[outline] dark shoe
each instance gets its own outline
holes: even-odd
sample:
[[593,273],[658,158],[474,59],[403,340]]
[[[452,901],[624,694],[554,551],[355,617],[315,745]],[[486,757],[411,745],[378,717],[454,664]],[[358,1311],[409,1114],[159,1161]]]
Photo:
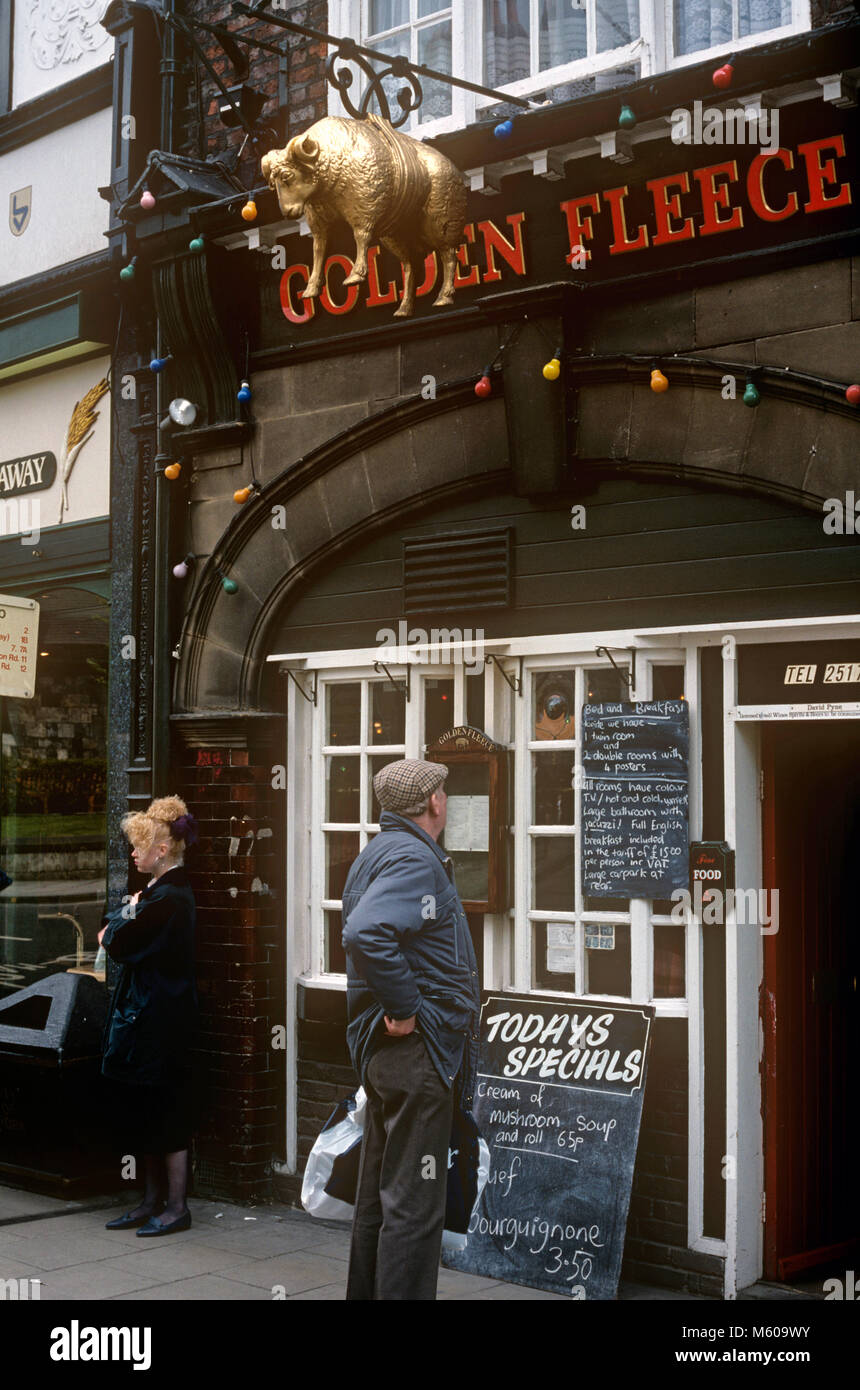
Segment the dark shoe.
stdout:
[[147,1221],[146,1225],[142,1226],[137,1232],[138,1237],[159,1236],[180,1232],[189,1229],[191,1225],[191,1214],[189,1210],[181,1217],[170,1223],[163,1225],[153,1217]]
[[138,1217],[132,1217],[129,1212],[110,1222],[106,1223],[105,1229],[110,1230],[124,1230],[142,1226],[152,1220],[152,1215],[146,1215]]

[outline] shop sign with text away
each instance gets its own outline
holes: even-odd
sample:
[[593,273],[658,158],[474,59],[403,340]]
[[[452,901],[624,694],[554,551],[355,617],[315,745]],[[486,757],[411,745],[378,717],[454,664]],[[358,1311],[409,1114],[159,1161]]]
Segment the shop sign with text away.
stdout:
[[502,995],[489,998],[482,1007],[480,1060],[474,1114],[490,1152],[490,1173],[470,1220],[465,1249],[445,1252],[444,1263],[453,1268],[567,1295],[578,1300],[612,1300],[617,1293],[643,1101],[654,1006],[608,1004],[569,997],[518,997]]
[[56,478],[57,468],[57,461],[53,452],[46,451],[0,462],[0,500],[33,491],[43,490],[52,486]]
[[[472,193],[457,262],[455,307],[498,292],[559,281],[607,284],[633,276],[708,266],[717,258],[745,261],[756,253],[851,233],[857,226],[856,164],[858,145],[855,111],[835,109],[825,102],[805,102],[779,109],[778,143],[761,149],[756,143],[677,144],[668,139],[636,145],[634,162],[623,166],[597,156],[568,160],[558,181],[520,172],[504,178],[495,197]],[[369,250],[367,280],[346,286],[353,269],[354,243],[348,227],[333,230],[321,296],[304,300],[311,269],[311,238],[297,234],[244,260],[247,273],[259,276],[262,349],[376,327],[388,321],[403,292],[402,272],[396,258],[378,245]],[[442,279],[437,256],[430,255],[417,293],[416,316],[444,317],[446,311],[431,309]]]
[[33,698],[35,691],[35,672],[38,644],[39,605],[34,600],[0,594],[0,697]]

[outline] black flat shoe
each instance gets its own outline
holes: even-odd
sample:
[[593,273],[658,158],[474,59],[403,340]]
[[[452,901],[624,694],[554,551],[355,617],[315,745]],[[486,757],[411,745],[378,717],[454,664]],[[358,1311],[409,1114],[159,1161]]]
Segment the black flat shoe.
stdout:
[[160,1236],[184,1231],[190,1228],[192,1220],[190,1210],[181,1217],[170,1223],[163,1225],[153,1217],[148,1220],[137,1232],[138,1237]]
[[105,1230],[122,1230],[131,1229],[145,1225],[153,1219],[153,1215],[148,1215],[137,1217],[132,1217],[129,1212],[126,1214],[107,1223],[106,1222]]

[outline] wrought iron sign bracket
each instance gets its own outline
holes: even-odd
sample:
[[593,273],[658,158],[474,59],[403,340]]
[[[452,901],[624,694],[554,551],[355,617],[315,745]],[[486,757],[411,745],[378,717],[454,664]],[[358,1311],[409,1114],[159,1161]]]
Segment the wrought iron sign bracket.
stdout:
[[294,671],[287,667],[280,668],[285,672],[295,685],[299,692],[307,702],[316,707],[318,702],[318,672],[312,672],[312,682],[311,693],[309,694],[297,677]]
[[411,667],[408,663],[405,668],[406,670],[406,676],[405,680],[398,680],[393,676],[388,668],[384,663],[378,661],[374,663],[374,670],[378,673],[383,671],[388,681],[395,690],[404,695],[407,703],[411,700]]
[[500,673],[512,691],[522,698],[524,688],[523,681],[523,673],[524,659],[521,655],[518,659],[518,674],[514,678],[507,672],[497,656],[489,654],[484,657],[486,663],[496,665]]
[[606,657],[621,680],[625,682],[630,696],[635,694],[635,668],[636,648],[616,649],[627,651],[630,656],[630,671],[620,667],[616,663],[608,647],[600,646],[595,649],[596,655]]

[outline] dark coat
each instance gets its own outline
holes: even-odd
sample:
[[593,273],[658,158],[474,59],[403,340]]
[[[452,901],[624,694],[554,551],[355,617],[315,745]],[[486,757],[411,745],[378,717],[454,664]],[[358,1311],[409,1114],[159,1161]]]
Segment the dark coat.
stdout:
[[379,832],[352,865],[343,892],[343,943],[347,958],[347,1041],[354,1066],[364,1085],[367,1065],[385,1031],[384,1014],[398,1021],[416,1015],[429,1055],[447,1088],[457,1085],[459,1103],[467,1112],[472,1107],[477,1067],[480,990],[477,963],[466,917],[455,886],[451,860],[428,834],[409,819],[390,812],[382,812]]
[[102,943],[108,955],[124,967],[113,993],[104,1034],[103,1075],[119,1080],[142,1085],[164,1085],[176,1082],[187,1068],[197,1017],[194,951],[196,916],[194,896],[184,867],[177,866],[164,873],[153,886],[144,888],[136,905],[126,905],[109,914]]

